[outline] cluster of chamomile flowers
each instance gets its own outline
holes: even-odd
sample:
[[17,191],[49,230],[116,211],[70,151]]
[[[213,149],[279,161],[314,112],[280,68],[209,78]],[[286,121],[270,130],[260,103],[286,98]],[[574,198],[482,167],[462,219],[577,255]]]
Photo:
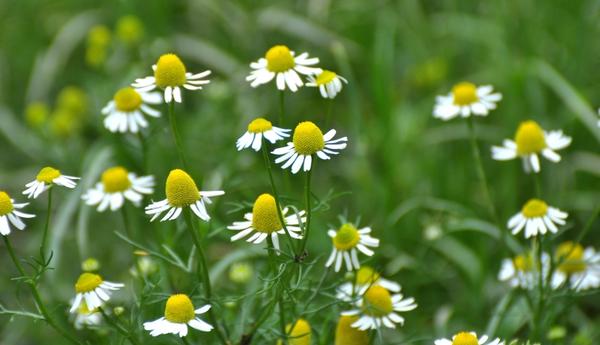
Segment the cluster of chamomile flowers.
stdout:
[[[509,283],[512,288],[533,289],[540,281],[549,283],[553,289],[567,287],[577,291],[600,287],[600,255],[592,247],[584,248],[578,243],[567,241],[558,245],[555,250],[554,259],[547,253],[542,253],[538,259],[533,252],[522,253],[511,259],[503,259],[498,278]],[[556,164],[562,159],[557,151],[565,148],[570,145],[572,138],[566,135],[560,130],[546,131],[534,120],[526,120],[519,124],[513,139],[505,139],[501,146],[492,146],[491,153],[494,160],[504,161],[520,158],[525,173],[538,174],[541,170],[540,156]],[[487,116],[491,110],[495,109],[502,96],[499,92],[495,94],[491,85],[479,86],[469,82],[462,82],[455,85],[449,94],[437,97],[433,113],[434,117],[445,121],[458,117],[468,118],[472,116]],[[520,211],[510,218],[507,223],[507,228],[515,235],[523,231],[526,239],[557,233],[560,226],[565,225],[568,214],[538,198],[532,198],[525,202]],[[448,344],[456,344],[456,340],[437,341],[435,345]],[[475,340],[457,343],[463,344],[479,344]],[[454,336],[471,337],[466,332]]]

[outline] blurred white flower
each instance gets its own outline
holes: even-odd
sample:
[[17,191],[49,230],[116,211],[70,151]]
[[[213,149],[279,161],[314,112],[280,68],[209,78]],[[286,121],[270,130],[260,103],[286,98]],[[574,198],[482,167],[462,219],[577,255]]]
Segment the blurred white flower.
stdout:
[[562,149],[570,145],[572,139],[564,134],[561,130],[556,131],[546,132],[534,121],[529,120],[520,124],[515,135],[515,140],[505,139],[502,146],[492,146],[492,157],[496,160],[510,160],[521,157],[525,172],[529,172],[533,170],[536,173],[540,171],[540,163],[538,155],[540,154],[552,162],[560,162],[561,156],[554,151]]
[[236,142],[237,151],[250,147],[255,151],[259,151],[262,146],[263,137],[273,144],[289,136],[290,129],[285,129],[273,126],[271,122],[263,118],[256,118],[248,124],[247,131]]
[[136,173],[132,173],[120,166],[115,166],[104,171],[101,177],[101,182],[97,183],[94,187],[88,190],[82,197],[87,205],[98,205],[97,209],[100,213],[110,207],[111,212],[119,209],[123,206],[125,199],[130,200],[134,205],[139,206],[144,194],[152,194],[154,185],[154,176],[147,176],[137,177]]
[[517,234],[525,227],[525,238],[528,238],[532,236],[543,235],[547,232],[557,233],[558,229],[555,224],[564,225],[568,214],[556,208],[547,205],[545,201],[536,198],[530,200],[522,207],[521,211],[509,219],[507,226],[511,230],[513,235]]
[[318,87],[322,97],[327,99],[331,99],[335,98],[338,93],[341,92],[343,86],[342,82],[347,84],[348,82],[346,79],[339,75],[334,72],[327,70],[323,70],[319,73],[308,76],[308,81],[306,84],[307,87]]
[[465,118],[472,115],[481,116],[485,116],[492,110],[496,108],[496,103],[502,99],[501,93],[492,93],[494,87],[487,85],[478,87],[474,84],[469,82],[462,82],[455,85],[447,96],[437,96],[433,113],[434,117],[446,121],[454,118],[458,116]]
[[148,123],[144,116],[145,115],[157,118],[161,116],[161,112],[147,105],[150,104],[160,104],[162,100],[161,94],[157,92],[142,92],[130,87],[126,87],[117,91],[111,101],[102,109],[102,114],[106,116],[104,120],[104,126],[110,131],[124,133],[128,131],[132,133],[137,133],[140,129],[148,126]]

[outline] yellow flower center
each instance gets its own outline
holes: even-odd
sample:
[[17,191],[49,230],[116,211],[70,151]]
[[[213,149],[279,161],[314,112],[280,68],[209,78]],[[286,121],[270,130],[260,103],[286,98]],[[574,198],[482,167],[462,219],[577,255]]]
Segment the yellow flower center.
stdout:
[[359,319],[358,316],[346,316],[342,315],[339,320],[336,328],[335,345],[367,345],[369,342],[368,331],[362,331],[356,328],[350,326]]
[[134,88],[130,87],[126,87],[119,90],[114,96],[114,100],[117,110],[124,112],[131,112],[135,110],[139,109],[142,103],[142,97]]
[[13,204],[9,196],[6,192],[2,191],[0,191],[0,216],[4,216],[12,212],[14,208]]
[[[286,333],[289,335],[288,342],[289,345],[311,345],[311,329],[310,325],[306,320],[302,319],[298,319],[295,323],[293,329],[291,324],[286,325]],[[279,340],[277,345],[281,345],[281,340]]]
[[309,121],[305,121],[298,124],[294,130],[293,139],[293,143],[296,151],[300,154],[307,155],[311,155],[324,148],[324,143],[323,134],[321,130],[314,123]]
[[100,275],[95,274],[87,272],[81,274],[77,281],[75,285],[75,289],[77,293],[82,293],[89,292],[94,290],[102,284],[103,280]]
[[256,200],[253,206],[252,226],[257,231],[265,233],[271,233],[279,230],[283,228],[282,224],[279,218],[276,203],[274,197],[271,195],[266,193],[260,195]]
[[531,255],[525,254],[521,254],[513,258],[513,264],[515,268],[519,271],[524,272],[530,271],[533,267],[533,261]]
[[556,251],[556,259],[560,264],[558,269],[567,274],[571,274],[584,271],[586,268],[586,264],[583,259],[584,249],[580,244],[576,244],[573,242],[569,241],[563,243],[559,245]]
[[544,201],[535,198],[530,200],[522,207],[522,214],[527,218],[534,218],[541,217],[547,214],[548,206]]
[[321,74],[319,74],[315,81],[318,86],[324,85],[327,84],[332,81],[337,77],[337,73],[327,70],[323,70]]
[[452,345],[479,345],[479,341],[478,341],[477,337],[470,333],[466,332],[461,332],[457,334],[456,334],[453,339]]
[[268,50],[265,57],[267,61],[267,69],[272,72],[278,73],[287,71],[294,67],[295,67],[295,62],[293,57],[288,47],[283,45],[276,45]]
[[273,124],[269,121],[263,118],[258,118],[254,120],[248,125],[248,132],[255,133],[261,133],[271,129]]
[[376,317],[381,317],[387,315],[393,311],[393,306],[390,294],[388,290],[378,285],[373,285],[366,291],[363,297],[363,311],[367,314]]
[[334,245],[338,250],[345,251],[354,248],[358,243],[360,239],[360,235],[355,227],[351,223],[346,223],[341,226],[337,232],[335,237],[332,240]]
[[359,285],[367,285],[371,284],[375,282],[380,278],[380,274],[375,271],[374,269],[369,266],[361,266],[361,268],[357,271],[356,276],[356,284]]
[[166,183],[166,195],[169,203],[174,206],[179,207],[183,207],[191,205],[200,199],[200,193],[193,179],[184,171],[180,169],[173,169],[168,175]]
[[154,74],[156,85],[161,88],[180,86],[186,83],[186,69],[184,65],[177,55],[173,54],[164,54],[158,60]]
[[164,314],[166,319],[171,322],[176,323],[186,323],[190,321],[195,318],[194,307],[190,299],[187,295],[183,294],[177,294],[169,297],[167,301]]
[[52,183],[54,179],[58,178],[60,175],[60,171],[54,168],[50,167],[43,167],[39,172],[36,178],[38,180],[36,181],[44,182],[48,184]]
[[131,182],[128,176],[128,172],[124,167],[119,166],[106,169],[101,176],[101,180],[104,186],[105,191],[108,193],[124,192],[131,186]]
[[517,153],[520,155],[524,155],[541,152],[546,146],[545,136],[544,132],[540,126],[534,121],[529,120],[521,123],[518,128],[515,135],[515,140],[517,147]]
[[462,82],[455,85],[452,89],[454,104],[460,106],[464,106],[469,105],[477,101],[478,99],[476,86],[472,83],[468,82]]

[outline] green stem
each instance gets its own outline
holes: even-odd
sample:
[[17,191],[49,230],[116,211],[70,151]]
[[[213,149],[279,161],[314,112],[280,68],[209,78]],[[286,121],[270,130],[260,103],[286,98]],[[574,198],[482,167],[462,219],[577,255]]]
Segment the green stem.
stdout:
[[48,192],[48,199],[46,219],[40,247],[40,254],[43,262],[45,263],[46,261],[46,250],[48,234],[51,214],[52,208],[52,192],[54,188],[52,187],[51,186]]
[[109,324],[112,327],[119,333],[128,339],[132,345],[140,345],[140,344],[137,340],[132,333],[127,330],[105,312],[105,311],[102,307],[98,307],[98,311],[99,310],[103,317]]
[[[278,305],[279,313],[279,319],[280,327],[282,334],[286,335],[286,327],[284,311],[284,304],[282,296],[282,291],[280,287],[281,280],[277,283],[278,287],[276,293],[276,297]],[[270,265],[273,276],[277,276],[277,264],[275,255],[274,246],[272,240],[269,235],[267,238],[267,247]],[[287,344],[287,339],[284,337],[282,340],[284,344]]]
[[[198,235],[197,223],[194,220],[190,209],[186,208],[184,211],[187,224],[187,228],[193,240],[198,257],[197,271],[198,277],[204,286],[206,299],[210,302],[212,295],[212,291],[209,272],[205,254],[201,245],[200,239]],[[215,324],[217,330],[217,334],[223,344],[230,344],[230,343],[215,316],[212,307],[208,312],[208,313],[212,323]]]
[[333,106],[333,99],[328,99],[326,100],[327,104],[326,108],[327,106],[325,121],[325,128],[330,128],[331,119],[331,115]]
[[532,172],[533,176],[535,188],[536,197],[540,199],[542,198],[541,185],[539,173]]
[[508,294],[504,297],[496,307],[494,312],[490,320],[486,329],[486,333],[490,336],[494,336],[496,334],[498,327],[503,320],[507,313],[509,308],[512,304],[517,290],[511,289]]
[[313,168],[306,173],[305,190],[305,195],[306,213],[307,217],[306,218],[304,236],[302,240],[301,251],[300,249],[299,255],[302,256],[304,255],[309,235],[310,230],[311,214],[311,173],[314,168],[314,159],[313,162]]
[[283,122],[285,107],[285,95],[284,91],[280,91],[279,94],[280,111],[279,116],[279,126],[282,126],[283,128]]
[[[73,344],[78,345],[82,345],[82,343],[71,335],[70,333],[63,329],[58,324],[50,315],[42,300],[41,296],[38,290],[36,284],[30,280],[26,282],[30,287],[32,291],[32,294],[37,306],[45,321],[54,329],[66,339]],[[17,269],[22,277],[27,277],[26,273],[17,258],[15,254],[12,246],[7,236],[2,236],[10,256]]]
[[181,139],[176,122],[176,117],[174,111],[174,102],[170,102],[168,106],[169,117],[171,126],[172,134],[177,148],[180,161],[183,167],[186,171],[188,170],[182,143]]
[[477,142],[475,131],[473,118],[470,116],[467,121],[468,125],[471,145],[475,162],[476,170],[477,174],[482,186],[485,200],[489,214],[501,233],[502,240],[506,247],[510,250],[510,248],[504,227],[499,220],[497,211],[491,197],[486,176],[481,157],[481,154]]
[[147,148],[146,141],[142,132],[142,130],[141,130],[139,131],[138,132],[138,137],[140,141],[140,143],[142,154],[142,171],[143,173],[147,173],[148,169],[147,160]]
[[543,267],[542,259],[543,249],[543,243],[541,235],[538,235],[533,242],[534,250],[537,256],[537,262],[536,264],[539,272],[538,279],[538,302],[535,308],[533,317],[534,319],[534,330],[533,334],[535,340],[541,341],[543,334],[543,311],[545,303],[544,302],[544,290]]
[[191,345],[190,344],[186,338],[187,337],[181,337],[181,339],[183,343],[183,344],[187,345]]

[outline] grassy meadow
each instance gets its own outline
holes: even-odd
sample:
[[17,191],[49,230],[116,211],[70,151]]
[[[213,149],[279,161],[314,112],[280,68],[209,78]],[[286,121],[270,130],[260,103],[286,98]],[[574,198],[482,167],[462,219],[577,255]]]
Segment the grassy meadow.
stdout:
[[[498,278],[503,259],[527,253],[528,271],[539,271],[542,251],[550,255],[550,269],[561,270],[576,250],[555,254],[561,243],[571,241],[600,250],[600,132],[598,110],[600,103],[600,1],[325,0],[284,1],[246,0],[134,1],[0,0],[0,188],[17,203],[30,203],[20,211],[32,214],[23,232],[12,227],[0,247],[0,345],[59,344],[278,344],[301,345],[432,344],[440,338],[450,339],[435,345],[497,345],[492,342],[452,342],[452,336],[466,330],[514,344],[600,345],[600,261],[571,263],[570,277],[587,269],[599,280],[592,288],[551,287],[552,276],[533,280],[533,288],[516,288]],[[348,137],[347,147],[326,161],[314,155],[311,173],[286,170],[269,153],[278,204],[290,205],[290,214],[310,208],[310,235],[302,240],[280,238],[281,256],[261,245],[230,240],[234,232],[226,228],[253,210],[254,201],[261,193],[273,193],[263,154],[250,149],[236,150],[236,142],[256,117],[265,117],[275,126],[292,129],[301,121],[313,121],[324,133],[334,127],[337,138]],[[394,329],[383,326],[345,338],[335,329],[342,312],[355,309],[376,317],[384,311],[352,306],[361,296],[343,301],[335,294],[341,284],[355,281],[355,273],[324,267],[333,246],[327,231],[347,223],[372,229],[371,236],[381,240],[373,256],[359,255],[361,265],[368,265],[382,277],[401,285],[404,298],[414,297],[418,308],[398,313],[406,320]],[[152,105],[162,116],[144,116],[149,124],[137,133],[114,133],[105,128],[102,110],[117,92],[139,78],[153,75],[152,65],[165,53],[177,54],[189,72],[213,71],[201,91],[182,90],[183,102]],[[318,67],[336,72],[348,81],[335,99],[323,99],[317,88],[302,87],[296,92],[278,91],[274,80],[254,88],[246,79],[254,63],[275,45],[287,45],[297,56],[304,52],[319,59]],[[545,131],[560,130],[573,141],[558,152],[562,159],[556,164],[542,157],[540,173],[524,173],[520,159],[501,161],[492,159],[491,147],[513,138],[521,122],[534,119]],[[165,182],[172,169],[185,169],[201,191],[225,191],[206,206],[211,221],[199,220],[189,209],[177,221],[151,222],[143,207],[165,198]],[[139,176],[154,175],[155,187],[137,206],[126,200],[120,210],[99,212],[81,199],[109,167],[121,166]],[[443,121],[433,116],[437,96],[449,94],[462,81],[491,86],[503,97],[487,115]],[[191,329],[184,339],[172,334],[152,337],[143,324],[163,317],[168,296],[177,293],[189,294],[196,308],[209,303],[212,310],[198,317],[216,327],[211,333]],[[68,312],[76,294],[75,283],[84,271],[100,274],[105,280],[124,284],[95,315],[101,321],[88,327],[74,327],[77,312]],[[557,232],[527,238],[508,229],[507,222],[534,196],[569,214]],[[73,190],[56,185],[35,199],[28,199],[23,190],[46,165],[80,178]],[[310,336],[286,325],[301,318],[310,323]],[[15,266],[7,247],[8,239],[25,275]],[[173,134],[173,116],[182,142],[177,147]],[[263,141],[271,149],[284,146],[293,136],[273,144]],[[10,210],[0,194],[0,217]],[[52,192],[52,208],[48,222],[48,195]],[[47,224],[47,246],[40,250]],[[207,275],[213,292],[207,295]]]

